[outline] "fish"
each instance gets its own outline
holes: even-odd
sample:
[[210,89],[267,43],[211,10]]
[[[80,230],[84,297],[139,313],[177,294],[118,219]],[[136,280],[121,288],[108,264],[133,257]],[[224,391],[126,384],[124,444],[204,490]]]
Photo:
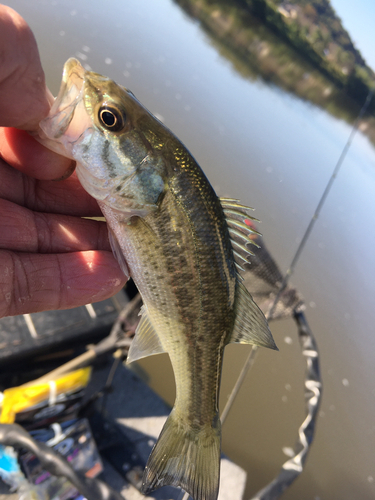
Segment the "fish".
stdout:
[[49,148],[75,160],[77,175],[84,189],[96,199],[106,219],[112,250],[123,272],[132,277],[142,297],[141,318],[128,354],[127,362],[133,362],[147,356],[167,352],[170,358],[175,378],[176,390],[175,403],[147,462],[142,481],[142,492],[146,494],[164,485],[180,486],[196,500],[217,500],[219,486],[221,443],[221,428],[218,405],[224,348],[230,343],[252,344],[278,350],[264,316],[243,284],[242,274],[249,261],[254,230],[250,209],[235,199],[218,197],[199,165],[178,138],[138,101],[133,93],[109,78],[83,68],[78,60],[71,58],[65,63],[60,91],[48,115],[41,123],[40,141]]

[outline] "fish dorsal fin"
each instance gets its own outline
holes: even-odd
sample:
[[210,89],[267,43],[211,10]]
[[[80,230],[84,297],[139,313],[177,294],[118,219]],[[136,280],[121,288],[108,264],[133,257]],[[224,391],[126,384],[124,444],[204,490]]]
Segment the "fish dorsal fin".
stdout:
[[144,304],[140,310],[141,319],[136,330],[135,336],[130,347],[127,359],[127,363],[129,363],[151,355],[159,354],[165,352],[161,344],[158,336],[153,326],[150,321],[147,309]]
[[238,282],[237,287],[235,309],[235,322],[232,334],[229,343],[235,343],[250,344],[258,346],[267,347],[276,350],[278,350],[268,326],[267,321],[263,313],[253,300],[250,294],[242,283]]
[[125,276],[129,277],[129,270],[123,253],[116,236],[112,230],[111,230],[108,225],[108,231],[109,239],[112,251],[122,271],[125,275]]
[[248,214],[253,209],[249,207],[240,204],[238,200],[226,198],[220,198],[221,203],[227,223],[232,245],[233,253],[237,270],[240,272],[245,270],[243,266],[250,263],[250,256],[254,255],[249,248],[250,244],[259,248],[259,246],[254,240],[254,236],[259,236],[260,234],[255,228],[252,221],[259,221]]

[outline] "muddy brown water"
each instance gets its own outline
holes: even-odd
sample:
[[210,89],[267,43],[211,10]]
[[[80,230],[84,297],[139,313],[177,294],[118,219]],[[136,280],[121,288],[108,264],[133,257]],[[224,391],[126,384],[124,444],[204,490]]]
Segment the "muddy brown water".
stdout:
[[[34,30],[50,89],[57,94],[63,64],[68,57],[75,56],[96,71],[108,75],[132,90],[142,102],[177,134],[200,163],[218,194],[234,197],[255,208],[267,246],[282,270],[286,270],[350,133],[350,125],[313,105],[257,78],[246,78],[219,52],[206,33],[172,1],[134,0],[108,2],[93,0],[13,0],[5,2],[22,14]],[[374,359],[375,348],[373,299],[375,290],[375,148],[363,134],[357,134],[313,232],[303,252],[292,280],[306,299],[308,320],[319,344],[324,385],[324,394],[315,441],[304,473],[283,497],[288,500],[371,499],[375,497],[375,419]],[[223,451],[247,471],[248,479],[245,498],[249,498],[275,476],[296,441],[298,427],[304,416],[303,386],[304,366],[293,320],[284,320],[270,325],[281,352],[262,351],[245,382],[223,429]],[[172,405],[174,396],[173,376],[166,355],[141,361],[151,386]],[[230,346],[226,349],[221,398],[224,404],[248,353],[247,346]]]

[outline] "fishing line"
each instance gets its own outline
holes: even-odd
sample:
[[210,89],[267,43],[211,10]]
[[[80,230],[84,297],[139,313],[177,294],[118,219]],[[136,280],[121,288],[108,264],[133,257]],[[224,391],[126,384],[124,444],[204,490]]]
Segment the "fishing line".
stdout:
[[[307,227],[299,245],[284,276],[277,294],[267,315],[266,313],[267,320],[271,320],[281,296],[287,285],[291,276],[294,272],[297,263],[304,249],[325,202],[354,138],[359,126],[360,121],[367,110],[373,96],[375,89],[370,90],[357,118],[354,123],[350,134],[328,182],[318,203],[314,213]],[[230,394],[221,416],[222,425],[223,424],[233,404],[236,397],[249,370],[253,365],[258,348],[254,345]]]
[[290,278],[294,272],[296,265],[307,242],[324,204],[327,198],[344,160],[352,143],[359,126],[359,123],[368,107],[374,94],[375,89],[370,90],[357,118],[354,123],[348,139],[338,160],[331,176],[325,188],[301,241],[294,255],[290,265],[285,274],[273,304],[269,313],[269,319],[271,319],[281,295],[285,289],[288,283]]

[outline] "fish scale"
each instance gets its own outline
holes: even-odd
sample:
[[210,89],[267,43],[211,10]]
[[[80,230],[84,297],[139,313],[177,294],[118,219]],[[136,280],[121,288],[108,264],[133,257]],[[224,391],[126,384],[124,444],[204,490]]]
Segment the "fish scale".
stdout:
[[251,344],[277,349],[264,317],[241,282],[242,263],[248,265],[253,232],[249,209],[233,199],[219,199],[200,167],[180,141],[136,100],[133,94],[106,77],[85,70],[76,59],[71,59],[65,64],[61,89],[48,117],[41,122],[42,135],[41,142],[51,149],[76,160],[78,178],[87,192],[96,198],[109,226],[109,236],[113,252],[123,271],[133,277],[143,299],[142,316],[128,354],[128,363],[149,355],[168,352],[176,381],[176,397],[175,404],[152,451],[143,475],[142,490],[145,494],[164,485],[181,486],[196,500],[216,500],[218,495],[221,433],[218,404],[224,347],[231,342]]

